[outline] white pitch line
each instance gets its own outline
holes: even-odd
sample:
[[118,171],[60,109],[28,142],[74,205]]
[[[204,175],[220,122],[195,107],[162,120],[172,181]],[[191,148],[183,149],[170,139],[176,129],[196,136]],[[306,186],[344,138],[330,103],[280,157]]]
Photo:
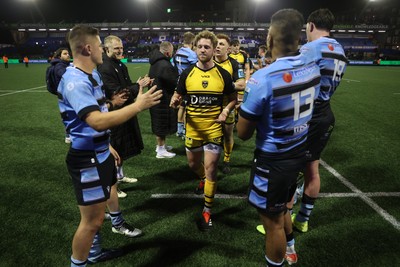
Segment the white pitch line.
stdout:
[[[363,193],[321,193],[317,196],[320,198],[337,198],[356,197],[360,197],[363,195],[370,197],[400,197],[400,192],[365,192]],[[203,198],[203,195],[191,194],[164,194],[158,193],[160,194],[152,194],[150,198],[161,199],[178,199],[176,198],[192,199]],[[216,194],[214,198],[217,199],[245,199],[248,197],[245,195],[223,194]]]
[[37,89],[47,87],[44,85],[42,86],[36,87],[22,90],[10,92],[11,93],[0,94],[0,97],[10,95],[21,93],[27,92]]
[[370,197],[400,197],[400,192],[364,192],[362,193],[319,193],[318,198],[328,198],[333,197],[337,198],[352,197],[359,197],[362,195],[364,195]]
[[[204,197],[201,193],[200,195],[194,194],[153,194],[152,193],[151,198],[162,199],[174,199],[178,198],[191,199],[204,198]],[[217,194],[213,197],[216,199],[245,199],[246,197],[246,195],[239,195],[221,194]]]
[[370,197],[363,193],[355,186],[349,181],[334,169],[332,167],[322,160],[320,160],[321,165],[326,169],[333,175],[338,179],[345,185],[353,192],[359,195],[360,198],[374,210],[398,230],[400,230],[400,222],[395,219],[397,218],[395,218],[373,201]]
[[342,80],[353,82],[360,82],[362,81],[350,79],[343,78]]

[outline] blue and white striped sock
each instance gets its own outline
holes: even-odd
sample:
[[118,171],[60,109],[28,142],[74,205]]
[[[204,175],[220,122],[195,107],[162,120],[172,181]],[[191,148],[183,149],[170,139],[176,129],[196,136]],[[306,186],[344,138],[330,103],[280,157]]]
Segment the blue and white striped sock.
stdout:
[[122,225],[125,221],[122,215],[122,212],[120,211],[116,212],[109,212],[110,216],[111,216],[111,220],[112,224],[114,227],[118,227]]
[[99,232],[98,231],[94,237],[92,245],[90,249],[89,255],[88,259],[92,261],[98,257],[101,253],[101,237]]

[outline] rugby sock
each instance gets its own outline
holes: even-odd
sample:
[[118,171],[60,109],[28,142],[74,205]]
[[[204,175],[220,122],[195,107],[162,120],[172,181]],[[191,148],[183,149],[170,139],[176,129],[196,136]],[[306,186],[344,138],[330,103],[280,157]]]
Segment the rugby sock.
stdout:
[[230,161],[230,157],[233,150],[234,143],[230,143],[224,142],[224,162],[228,162]]
[[265,258],[267,262],[267,266],[270,267],[283,267],[284,260],[283,259],[281,263],[274,262],[271,260],[265,255]]
[[124,176],[122,166],[117,166],[117,179],[122,179]]
[[211,209],[212,207],[217,186],[216,187],[216,182],[208,181],[210,180],[206,179],[204,189],[204,198],[205,202],[204,203],[204,207],[207,209]]
[[312,211],[314,207],[314,205],[316,198],[309,197],[309,196],[304,193],[302,199],[300,208],[299,212],[296,217],[296,220],[300,222],[303,222],[308,221]]
[[86,267],[87,265],[87,260],[83,261],[78,260],[74,259],[71,255],[71,267]]
[[101,253],[101,237],[99,232],[98,231],[94,237],[92,245],[89,252],[89,256],[88,258],[89,260],[93,260],[97,258]]
[[111,217],[111,221],[113,226],[116,227],[120,226],[125,221],[122,215],[122,212],[120,211],[116,212],[109,212],[109,213]]
[[290,232],[292,233],[286,235],[287,247],[293,247],[293,251],[294,249],[295,240],[294,237],[293,232]]

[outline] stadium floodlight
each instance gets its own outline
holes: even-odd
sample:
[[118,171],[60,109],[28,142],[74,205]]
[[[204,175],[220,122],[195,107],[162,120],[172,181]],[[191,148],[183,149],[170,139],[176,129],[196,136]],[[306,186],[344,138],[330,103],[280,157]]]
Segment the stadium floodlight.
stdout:
[[167,8],[167,13],[171,13],[172,11],[172,9],[171,8]]

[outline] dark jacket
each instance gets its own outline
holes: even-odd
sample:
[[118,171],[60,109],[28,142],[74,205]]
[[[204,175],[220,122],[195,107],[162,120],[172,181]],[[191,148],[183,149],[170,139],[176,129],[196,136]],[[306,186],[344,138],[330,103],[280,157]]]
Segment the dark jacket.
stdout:
[[169,59],[158,50],[155,50],[150,53],[149,60],[150,64],[149,77],[154,79],[154,84],[156,84],[158,89],[163,90],[163,96],[160,103],[150,109],[152,128],[153,133],[158,136],[164,136],[175,133],[177,130],[177,111],[169,107],[170,101],[177,84],[178,72],[176,68],[171,64]]
[[[103,64],[99,65],[97,69],[100,73],[103,81],[106,97],[111,100],[113,93],[125,88],[128,88],[130,92],[130,96],[122,107],[130,104],[133,103],[138,93],[139,87],[137,83],[132,83],[126,66],[118,60],[110,58],[104,54],[103,59]],[[136,116],[126,122],[118,126],[111,129],[111,144],[123,160],[125,160],[140,153],[144,146],[138,121]],[[114,107],[114,109],[122,108],[120,107]]]
[[58,58],[55,58],[51,60],[50,64],[53,65],[54,65],[54,70],[55,84],[57,87],[63,75],[66,71],[66,69],[70,64],[70,62],[65,61]]

